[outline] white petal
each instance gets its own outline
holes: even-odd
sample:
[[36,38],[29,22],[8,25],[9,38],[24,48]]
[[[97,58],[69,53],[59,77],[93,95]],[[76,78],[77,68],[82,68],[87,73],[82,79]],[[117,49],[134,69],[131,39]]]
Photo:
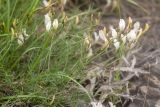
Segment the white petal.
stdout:
[[88,51],[87,58],[88,58],[92,56],[93,56],[93,52],[92,48],[89,48],[89,53]]
[[56,30],[58,27],[58,19],[54,19],[53,24],[52,24],[54,29]]
[[24,33],[24,35],[28,40],[29,35],[26,33]]
[[133,28],[127,35],[128,42],[129,41],[134,41],[135,40],[137,35],[136,34],[135,30]]
[[95,102],[91,102],[92,107],[104,107],[101,102],[99,102],[93,101]]
[[117,33],[115,29],[113,28],[111,28],[111,34],[113,38],[117,38]]
[[107,0],[107,5],[106,6],[108,7],[112,5],[112,0]]
[[29,36],[26,32],[26,29],[24,28],[23,27],[22,32],[27,39]]
[[21,33],[18,37],[18,40],[17,41],[19,45],[22,45],[24,42],[24,38],[22,34]]
[[118,41],[117,39],[113,39],[114,44],[115,42],[119,42]]
[[48,13],[45,15],[44,14],[45,18],[45,23],[46,29],[48,32],[51,28],[51,19]]
[[119,49],[120,45],[120,41],[119,43],[116,39],[116,41],[114,41],[114,45],[116,49]]
[[125,35],[121,34],[121,38],[124,44],[125,42],[126,44],[126,39],[127,37]]
[[24,38],[22,34],[21,33],[18,37],[18,39],[22,40],[23,42],[24,40]]
[[120,31],[123,31],[125,28],[125,23],[124,19],[120,19],[119,23],[119,27]]
[[140,22],[136,22],[134,25],[134,30],[137,32],[140,28]]
[[104,32],[102,31],[104,30],[100,30],[99,33],[99,38],[104,41],[106,42],[107,40]]
[[112,107],[116,107],[115,104],[114,106],[112,102],[109,102],[109,106]]
[[50,3],[46,0],[43,0],[43,3],[46,8],[49,4]]
[[26,28],[22,28],[22,32],[25,33],[26,33]]
[[23,45],[23,42],[22,41],[18,39],[17,41],[19,45]]
[[99,36],[98,36],[97,32],[94,32],[93,36],[94,35],[95,42],[97,42],[99,40]]
[[65,5],[67,2],[67,0],[61,0],[63,1],[63,5]]

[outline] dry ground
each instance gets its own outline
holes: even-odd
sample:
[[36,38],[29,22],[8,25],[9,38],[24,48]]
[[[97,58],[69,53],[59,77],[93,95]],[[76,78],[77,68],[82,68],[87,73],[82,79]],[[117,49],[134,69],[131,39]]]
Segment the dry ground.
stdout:
[[[132,78],[131,81],[133,88],[131,92],[134,95],[138,95],[136,96],[142,99],[140,100],[136,99],[131,102],[128,105],[127,103],[127,107],[160,107],[160,41],[160,11],[160,1],[158,0],[142,0],[138,1],[138,0],[137,1],[146,11],[146,12],[137,7],[133,6],[131,6],[131,4],[125,2],[125,0],[122,4],[122,8],[121,13],[122,13],[122,17],[126,18],[126,17],[130,16],[136,21],[146,22],[150,24],[150,30],[144,35],[139,44],[139,45],[136,47],[141,49],[140,50],[134,54],[137,60],[135,67],[143,69],[151,73],[148,75],[140,75],[142,76]],[[103,16],[102,22],[107,23],[117,21],[119,20],[119,18],[115,16],[111,16],[113,17],[108,19],[106,15],[104,18]]]
[[[120,12],[115,11],[111,11],[111,7],[106,7],[103,2],[103,0],[100,1],[98,1],[98,6],[100,6],[102,10],[103,16],[101,20],[101,24],[104,25],[109,26],[110,24],[114,24],[118,23],[120,17],[121,18],[127,19],[129,16],[133,18],[134,21],[139,21],[143,23],[147,23],[151,26],[150,27],[149,31],[142,37],[133,54],[129,53],[127,59],[130,63],[133,58],[133,56],[135,56],[136,62],[134,67],[143,70],[147,71],[149,74],[142,74],[137,77],[132,75],[129,81],[131,84],[130,89],[129,87],[130,94],[134,96],[134,98],[128,98],[133,100],[126,100],[129,99],[125,96],[120,97],[125,101],[121,101],[124,102],[120,104],[115,107],[160,107],[160,41],[160,11],[160,1],[158,0],[136,0],[136,2],[141,6],[139,7],[127,2],[126,0],[121,0],[120,11]],[[95,61],[94,64],[91,66],[93,70],[93,68],[97,68],[103,62],[98,60],[95,66]],[[100,87],[104,87],[106,82],[105,82],[100,79],[99,79],[97,83],[103,86],[97,86]],[[129,76],[130,76],[129,72],[128,74],[124,74],[122,75]],[[103,61],[105,60],[103,56]],[[121,77],[123,78],[122,80],[126,78]],[[125,62],[124,64],[121,65],[125,65]],[[108,107],[108,105],[105,106]],[[105,93],[100,93],[103,94]]]

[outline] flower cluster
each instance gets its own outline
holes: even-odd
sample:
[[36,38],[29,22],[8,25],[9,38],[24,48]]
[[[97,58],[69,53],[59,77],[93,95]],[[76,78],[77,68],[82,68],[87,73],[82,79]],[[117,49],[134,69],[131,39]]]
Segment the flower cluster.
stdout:
[[125,46],[126,48],[130,48],[130,49],[134,47],[136,43],[140,36],[146,32],[149,28],[149,26],[150,25],[146,24],[143,30],[140,26],[140,22],[136,21],[138,22],[133,23],[132,19],[129,17],[127,24],[124,19],[120,19],[119,23],[118,28],[114,28],[112,25],[108,30],[108,32],[104,26],[103,29],[99,30],[98,31],[93,33],[93,38],[88,36],[84,36],[87,38],[85,38],[85,42],[88,46],[91,53],[92,47],[92,45],[96,44],[100,44],[102,49],[106,48],[111,47],[113,46],[117,51],[121,46]]
[[97,101],[93,101],[90,103],[92,106],[93,107],[104,107],[102,103],[103,102]]
[[[101,101],[93,101],[90,103],[92,107],[104,107],[104,106]],[[108,102],[109,106],[112,107],[116,107],[112,102]]]
[[131,18],[129,17],[128,21],[128,25],[126,27],[126,21],[125,23],[124,19],[120,19],[119,24],[119,25],[118,29],[111,28],[112,33],[111,34],[113,38],[115,48],[118,49],[120,48],[121,44],[125,44],[125,46],[129,46],[129,48],[133,48],[135,45],[140,36],[148,30],[149,26],[150,25],[146,24],[144,29],[143,30],[140,26],[140,22],[138,22],[138,21],[133,24],[133,22]]
[[[52,23],[50,15],[50,12],[49,12],[45,14],[44,17],[44,21],[46,29],[48,32],[50,30],[53,25],[53,28],[56,30],[58,27],[58,19],[54,19],[53,22],[54,23]],[[43,3],[45,7],[48,7],[50,5],[48,1],[47,0],[43,0]]]
[[24,27],[20,33],[17,38],[17,42],[19,45],[23,45],[25,41],[26,40],[30,37],[29,36],[26,32],[26,29]]

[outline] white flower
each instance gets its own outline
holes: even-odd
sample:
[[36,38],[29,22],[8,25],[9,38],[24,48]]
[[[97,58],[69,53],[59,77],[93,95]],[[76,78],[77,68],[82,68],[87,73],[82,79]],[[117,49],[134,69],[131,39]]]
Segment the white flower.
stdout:
[[112,0],[107,0],[107,5],[106,6],[108,7],[112,5]]
[[67,2],[67,0],[55,0],[58,1],[59,4],[63,6],[65,6]]
[[23,45],[23,44],[25,41],[26,40],[30,37],[29,36],[26,32],[26,29],[24,28],[22,28],[21,32],[18,37],[18,40],[17,41],[19,45]]
[[[51,19],[49,15],[49,13],[48,13],[43,16],[45,17],[44,21],[46,29],[48,32],[51,28]],[[47,0],[43,0],[43,3],[45,7],[49,6],[49,2]]]
[[103,30],[99,30],[98,33],[96,32],[93,33],[95,41],[95,42],[99,42],[97,41],[101,40],[105,42],[107,41],[107,39],[104,31]]
[[44,23],[45,22],[46,31],[47,30],[48,32],[51,28],[51,19],[49,15],[49,14],[48,12],[45,16],[44,14],[45,19]]
[[97,42],[99,40],[99,36],[96,31],[95,33],[94,31],[93,35],[94,35],[95,42]]
[[65,5],[67,2],[67,0],[62,0],[63,5]]
[[115,104],[114,106],[112,102],[109,102],[109,106],[112,107],[116,107]]
[[121,34],[121,38],[124,44],[125,42],[126,44],[126,41],[127,37],[125,35]]
[[86,32],[82,35],[84,36],[84,42],[86,46],[87,44],[87,48],[91,48],[90,38],[89,37]]
[[119,23],[119,27],[120,31],[123,31],[125,28],[125,23],[124,19],[120,19]]
[[92,102],[91,103],[92,107],[104,107],[101,102],[94,101]]
[[134,41],[135,40],[137,35],[136,34],[135,30],[133,29],[127,34],[127,38],[129,42]]
[[19,45],[23,45],[24,41],[24,37],[22,33],[18,36],[18,40],[17,41]]
[[49,4],[50,3],[46,0],[43,0],[43,3],[46,8]]
[[91,58],[89,57],[93,56],[93,52],[92,48],[89,48],[87,56],[87,58]]
[[26,33],[26,29],[24,28],[23,27],[22,32],[26,39],[28,39],[29,35]]
[[107,41],[105,34],[103,30],[99,30],[99,38],[105,42]]
[[52,24],[54,29],[56,30],[58,27],[58,19],[54,19],[53,24]]
[[119,49],[120,45],[120,43],[121,42],[117,41],[117,39],[114,39],[114,45],[116,49]]
[[113,38],[117,38],[117,33],[115,29],[113,28],[111,28],[111,34]]
[[76,18],[75,23],[78,24],[79,24],[80,20],[79,22],[79,17],[77,15]]
[[137,32],[140,28],[140,22],[136,22],[133,26],[135,31]]

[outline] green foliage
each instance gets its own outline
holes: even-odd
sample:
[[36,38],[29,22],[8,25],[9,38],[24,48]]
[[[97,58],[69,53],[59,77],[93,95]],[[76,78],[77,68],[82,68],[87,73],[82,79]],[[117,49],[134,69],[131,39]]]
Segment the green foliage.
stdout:
[[[74,86],[78,86],[82,87],[79,82],[82,82],[83,78],[84,72],[82,72],[87,63],[83,41],[83,33],[90,30],[92,26],[87,24],[85,20],[88,20],[86,16],[92,12],[89,10],[83,14],[77,10],[71,14],[72,13],[68,13],[69,19],[66,23],[63,23],[63,16],[62,12],[57,16],[53,16],[58,18],[59,22],[59,26],[57,30],[51,29],[49,32],[45,31],[44,20],[44,15],[38,15],[35,10],[40,7],[41,1],[37,0],[1,0],[0,3],[0,67],[0,105],[5,107],[6,106],[17,105],[21,103],[36,106],[49,106],[53,96],[55,95],[55,100],[51,106],[63,107],[65,105],[70,104],[74,105],[79,97],[87,99],[90,97],[88,92],[84,90],[82,91]],[[21,33],[23,28],[26,28],[27,34],[29,34],[29,38],[21,45],[17,44],[18,37]],[[75,17],[78,16],[82,19],[79,25],[75,25]]]

